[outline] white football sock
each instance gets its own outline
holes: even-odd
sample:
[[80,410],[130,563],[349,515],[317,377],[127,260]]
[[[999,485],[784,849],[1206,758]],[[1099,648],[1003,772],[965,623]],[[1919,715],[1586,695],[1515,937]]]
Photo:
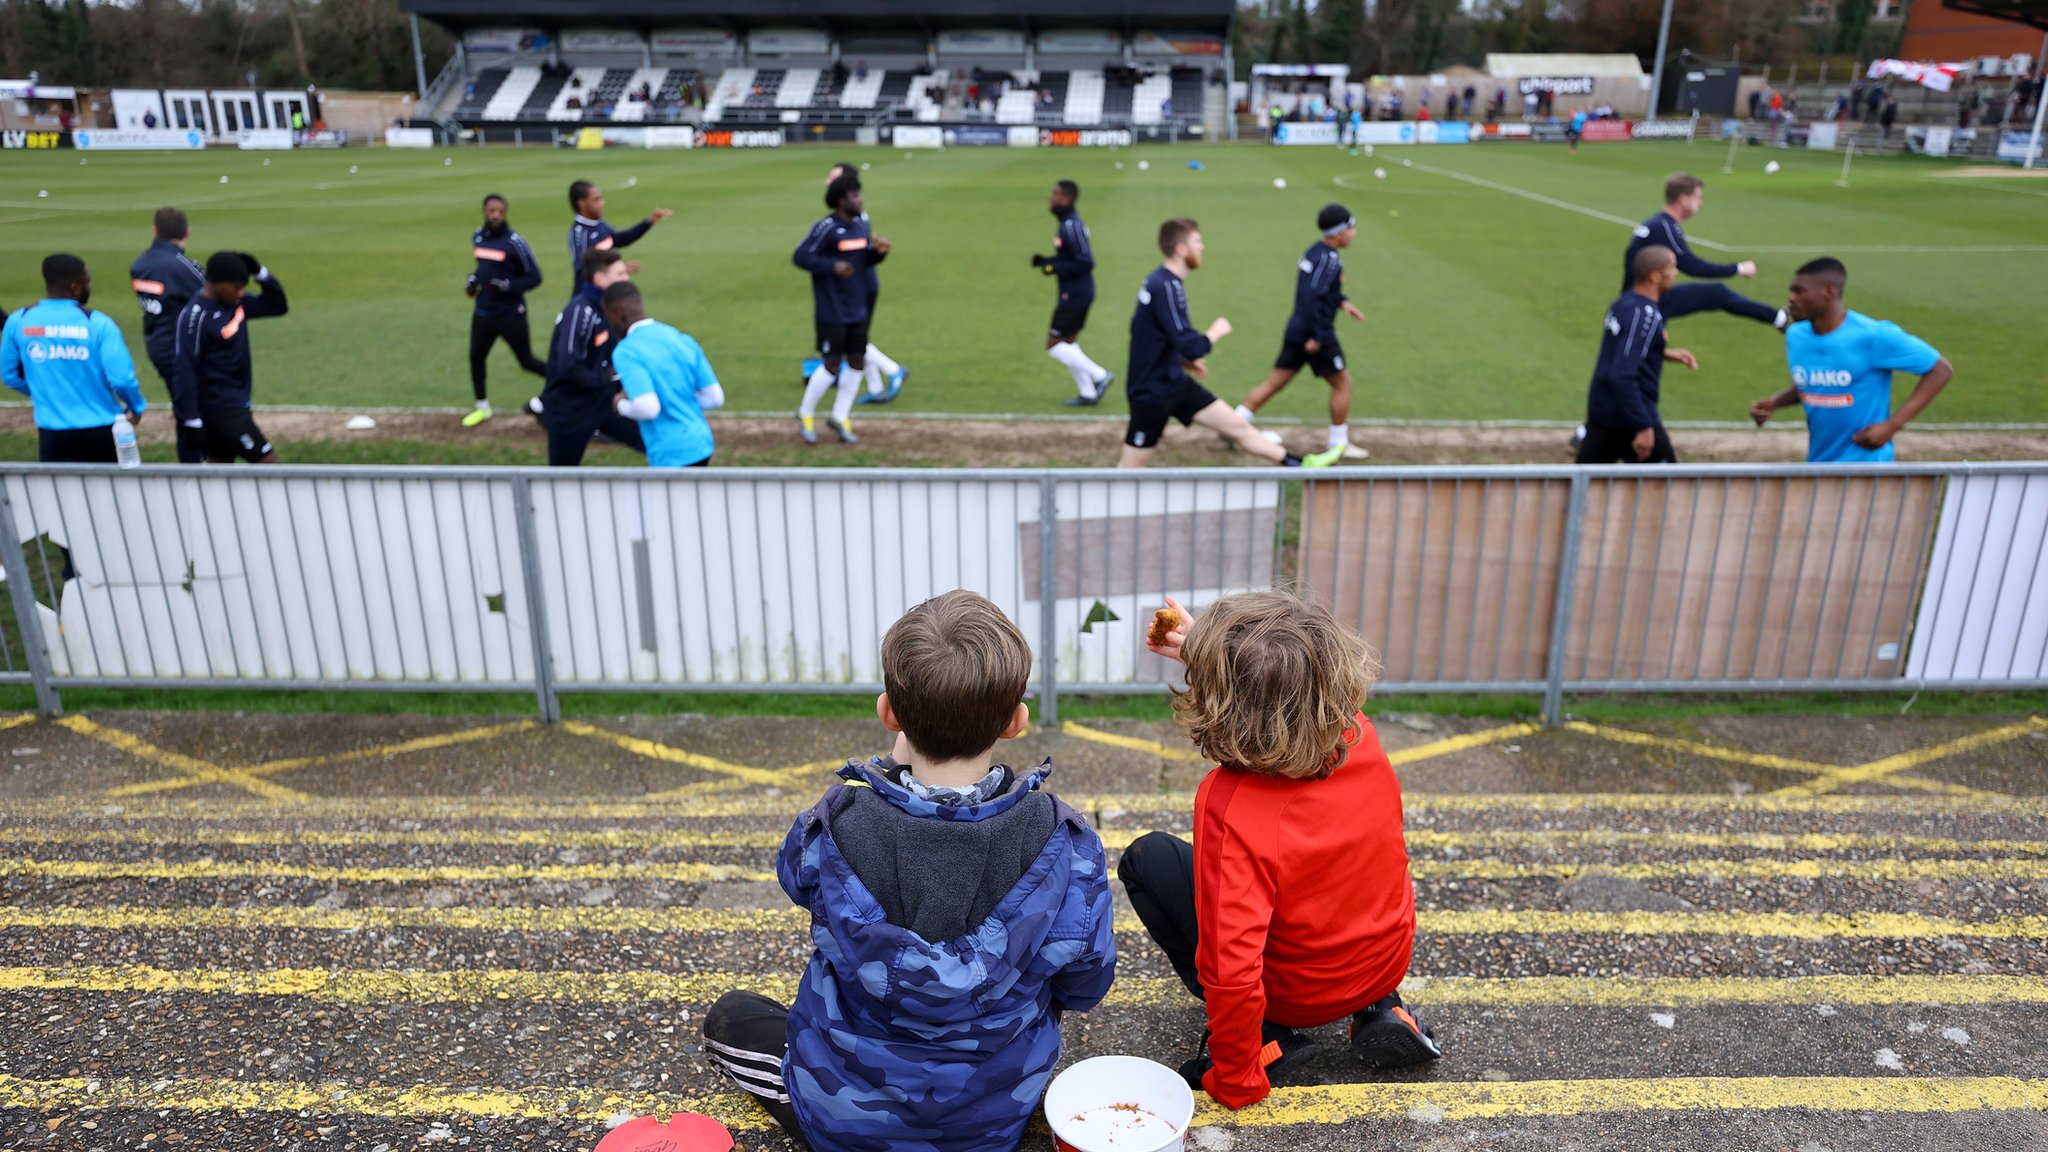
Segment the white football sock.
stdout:
[[1238,404],[1235,409],[1236,414],[1248,424],[1255,424],[1256,420],[1256,413],[1252,410],[1243,404]]
[[884,375],[893,375],[900,370],[900,364],[889,357],[870,342],[866,347],[864,358],[866,363],[878,366]]
[[475,407],[479,410],[489,411],[491,407],[490,402],[486,399],[480,399],[475,401]]
[[1069,371],[1081,396],[1085,399],[1094,397],[1097,391],[1095,384],[1097,376],[1089,371],[1087,358],[1071,343],[1059,342],[1048,349],[1048,355]]
[[1066,345],[1073,348],[1087,371],[1091,382],[1099,386],[1104,379],[1109,375],[1108,370],[1092,360],[1082,351],[1077,343]]
[[1333,424],[1329,426],[1327,446],[1331,448],[1348,445],[1348,423],[1346,424]]
[[832,410],[832,418],[844,425],[849,421],[852,409],[862,384],[862,371],[849,366],[843,367],[837,381],[837,390]]
[[831,371],[821,365],[811,375],[807,381],[804,394],[799,409],[799,415],[808,418],[813,417],[823,396],[834,384],[836,378]]
[[866,390],[871,395],[881,395],[884,389],[884,379],[880,368],[874,361],[870,360],[863,372]]

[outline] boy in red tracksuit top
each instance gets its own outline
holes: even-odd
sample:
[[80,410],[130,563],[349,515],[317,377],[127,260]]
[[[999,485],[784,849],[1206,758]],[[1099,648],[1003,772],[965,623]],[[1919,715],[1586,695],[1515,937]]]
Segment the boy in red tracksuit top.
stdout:
[[1226,1107],[1240,1109],[1267,1097],[1271,1077],[1310,1058],[1321,1047],[1298,1030],[1350,1018],[1350,1046],[1372,1068],[1392,1068],[1434,1060],[1442,1053],[1431,1032],[1403,1005],[1397,991],[1410,963],[1416,921],[1398,778],[1361,708],[1376,670],[1369,648],[1325,611],[1283,591],[1226,596],[1196,619],[1169,599],[1180,624],[1151,651],[1185,663],[1187,687],[1176,694],[1176,718],[1204,755],[1219,763],[1197,789],[1193,845],[1165,833],[1149,832],[1125,850],[1117,870],[1137,913],[1190,991],[1207,1004],[1206,1053],[1181,1066],[1182,1076]]

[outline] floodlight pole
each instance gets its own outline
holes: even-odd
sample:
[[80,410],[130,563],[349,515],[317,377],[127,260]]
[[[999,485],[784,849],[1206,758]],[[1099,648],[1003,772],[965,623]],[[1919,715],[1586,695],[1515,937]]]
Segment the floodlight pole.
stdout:
[[418,18],[416,14],[411,14],[410,19],[410,26],[413,54],[415,59],[416,77],[420,98],[423,102],[427,94],[427,81],[425,73]]
[[[2042,146],[2044,119],[2044,112],[2048,112],[2048,102],[2037,97],[2034,121],[2027,154],[2024,160],[2024,167],[2029,170],[2034,168]],[[2044,35],[2043,46],[2044,63],[2040,66],[2048,70],[2048,35]]]
[[1648,109],[1648,119],[1653,120],[1657,118],[1671,23],[1673,11],[1673,0],[1664,0],[1653,70],[1652,87]]

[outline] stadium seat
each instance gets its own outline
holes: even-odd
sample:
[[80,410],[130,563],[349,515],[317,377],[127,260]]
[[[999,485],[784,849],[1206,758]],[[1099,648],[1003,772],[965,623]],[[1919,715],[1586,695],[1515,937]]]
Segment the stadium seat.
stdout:
[[[601,67],[578,67],[573,70],[570,82],[562,84],[552,101],[545,107],[544,118],[553,121],[571,121],[583,119],[587,110],[598,101],[597,89],[609,70]],[[568,102],[576,99],[582,107],[570,108]],[[532,109],[534,101],[529,99],[527,108]]]
[[1038,96],[1037,90],[1031,87],[1013,86],[1005,91],[997,103],[996,119],[999,124],[1012,125],[1028,125],[1034,123]]
[[1125,72],[1120,72],[1113,74],[1105,74],[1099,118],[1101,122],[1116,124],[1131,123],[1134,104],[1134,86]]
[[645,68],[633,71],[628,78],[612,118],[616,121],[633,122],[649,119],[650,102],[632,98],[644,85],[650,94],[656,97],[668,87],[668,70],[660,68]]
[[781,75],[774,97],[774,107],[786,109],[811,107],[824,70],[813,68],[790,69]]
[[469,84],[473,86],[473,92],[465,95],[455,109],[454,115],[457,120],[477,119],[481,117],[511,73],[506,69],[490,69],[479,73],[470,79]]
[[1063,121],[1075,125],[1092,125],[1101,123],[1104,116],[1107,83],[1104,73],[1098,70],[1071,72],[1066,97],[1063,106]]
[[520,106],[503,119],[533,120],[545,118],[549,108],[555,104],[557,95],[566,88],[568,77],[558,72],[552,75],[543,73]]
[[943,71],[929,73],[920,73],[913,75],[907,88],[905,106],[915,120],[922,122],[935,122],[943,118],[943,103],[933,100],[930,93],[933,86],[946,84],[948,74]]
[[755,82],[756,70],[749,68],[733,68],[726,71],[721,75],[714,90],[706,102],[706,119],[711,122],[720,119],[724,109],[729,105],[738,106],[748,98]]
[[1133,125],[1155,125],[1163,122],[1162,103],[1172,95],[1173,81],[1170,74],[1161,73],[1148,76],[1130,90],[1129,120]]
[[488,121],[508,121],[518,119],[524,105],[544,78],[538,66],[517,66],[508,70],[481,113],[481,119]]
[[767,109],[776,107],[786,70],[776,69],[759,69],[754,72],[753,82],[744,99],[738,102],[739,106],[754,109]]
[[[838,106],[844,109],[872,109],[882,103],[883,89],[890,74],[880,69],[871,69],[864,80],[850,75],[845,87],[838,97]],[[897,99],[901,99],[902,91],[898,90]],[[905,76],[898,72],[897,77]],[[904,85],[907,90],[907,78]]]

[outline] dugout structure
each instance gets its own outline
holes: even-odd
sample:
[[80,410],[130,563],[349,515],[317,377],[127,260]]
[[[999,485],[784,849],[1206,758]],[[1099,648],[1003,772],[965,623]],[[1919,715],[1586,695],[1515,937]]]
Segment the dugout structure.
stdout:
[[1021,6],[1010,0],[849,0],[794,5],[784,0],[400,0],[413,18],[443,25],[457,41],[457,52],[431,84],[421,71],[423,120],[483,133],[486,138],[591,138],[660,145],[763,145],[816,140],[966,145],[1126,143],[1142,139],[1207,138],[1232,131],[1227,99],[1234,0],[1053,0]]

